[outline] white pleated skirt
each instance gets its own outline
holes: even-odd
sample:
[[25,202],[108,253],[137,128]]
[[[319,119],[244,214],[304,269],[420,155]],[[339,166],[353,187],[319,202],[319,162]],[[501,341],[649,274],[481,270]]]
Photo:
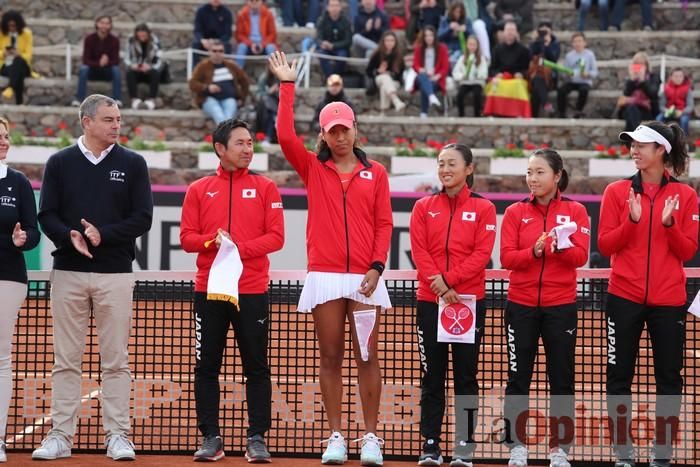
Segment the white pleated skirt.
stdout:
[[298,304],[298,311],[305,313],[311,312],[315,306],[340,298],[345,298],[369,305],[378,306],[385,310],[392,307],[387,289],[384,280],[380,277],[376,288],[371,296],[367,297],[358,291],[364,278],[364,274],[346,273],[318,272],[312,271],[307,274]]

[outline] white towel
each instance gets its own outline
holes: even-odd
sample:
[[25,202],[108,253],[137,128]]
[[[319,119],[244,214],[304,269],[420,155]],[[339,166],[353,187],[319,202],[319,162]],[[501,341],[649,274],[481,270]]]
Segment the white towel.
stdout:
[[207,291],[207,300],[229,301],[238,307],[238,282],[243,270],[243,267],[237,247],[232,241],[225,237],[222,237],[221,244],[218,252],[212,265],[209,273]]
[[362,361],[369,361],[369,351],[370,339],[376,320],[376,312],[375,308],[370,310],[353,311],[353,316],[361,354]]
[[557,249],[561,250],[570,248],[574,246],[570,238],[571,235],[576,232],[577,228],[577,223],[572,221],[561,225],[556,226],[553,230],[557,243]]
[[688,310],[690,313],[699,318],[700,318],[700,290],[697,295],[695,297],[693,301]]

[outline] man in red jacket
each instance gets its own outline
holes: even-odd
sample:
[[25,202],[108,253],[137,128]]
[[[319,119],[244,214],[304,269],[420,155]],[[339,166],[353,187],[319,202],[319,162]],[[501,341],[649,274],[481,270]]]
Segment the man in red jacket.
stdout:
[[[202,447],[194,454],[194,459],[214,461],[224,457],[223,442],[220,433],[218,416],[219,394],[219,376],[229,325],[233,327],[240,353],[246,382],[246,394],[249,423],[246,456],[249,462],[270,462],[270,456],[265,444],[264,435],[271,425],[271,382],[267,359],[269,262],[267,255],[282,248],[284,241],[283,211],[280,195],[274,181],[247,170],[253,156],[253,140],[247,124],[240,120],[226,120],[218,125],[213,134],[213,145],[220,162],[216,175],[204,177],[189,185],[183,204],[180,237],[184,251],[198,253],[194,306],[196,334],[195,395],[198,425],[203,437]],[[208,300],[207,295],[209,272],[223,237],[232,240],[237,246],[243,266],[243,271],[238,283],[238,305],[225,301]]]

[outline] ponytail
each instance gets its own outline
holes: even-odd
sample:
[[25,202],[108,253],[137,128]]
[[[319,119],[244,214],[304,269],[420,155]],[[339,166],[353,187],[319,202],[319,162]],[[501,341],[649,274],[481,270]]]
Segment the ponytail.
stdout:
[[531,157],[540,157],[546,160],[548,164],[555,174],[560,174],[560,179],[557,185],[557,187],[560,192],[564,192],[568,186],[569,180],[568,172],[563,168],[563,159],[557,151],[549,148],[545,148],[543,149],[538,149],[531,154]]
[[666,138],[671,145],[671,151],[666,151],[663,157],[663,163],[665,167],[670,167],[675,175],[679,176],[685,173],[689,162],[689,157],[687,151],[686,135],[680,126],[675,122],[667,124],[657,121],[648,121],[641,124],[654,130]]

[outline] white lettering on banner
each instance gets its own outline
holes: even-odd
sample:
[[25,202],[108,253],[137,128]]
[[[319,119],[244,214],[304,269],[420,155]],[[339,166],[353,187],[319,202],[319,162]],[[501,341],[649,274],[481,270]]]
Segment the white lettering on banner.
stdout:
[[607,320],[608,328],[608,332],[607,336],[608,342],[608,364],[612,365],[616,365],[616,350],[615,346],[616,342],[615,331],[615,324],[609,316]]

